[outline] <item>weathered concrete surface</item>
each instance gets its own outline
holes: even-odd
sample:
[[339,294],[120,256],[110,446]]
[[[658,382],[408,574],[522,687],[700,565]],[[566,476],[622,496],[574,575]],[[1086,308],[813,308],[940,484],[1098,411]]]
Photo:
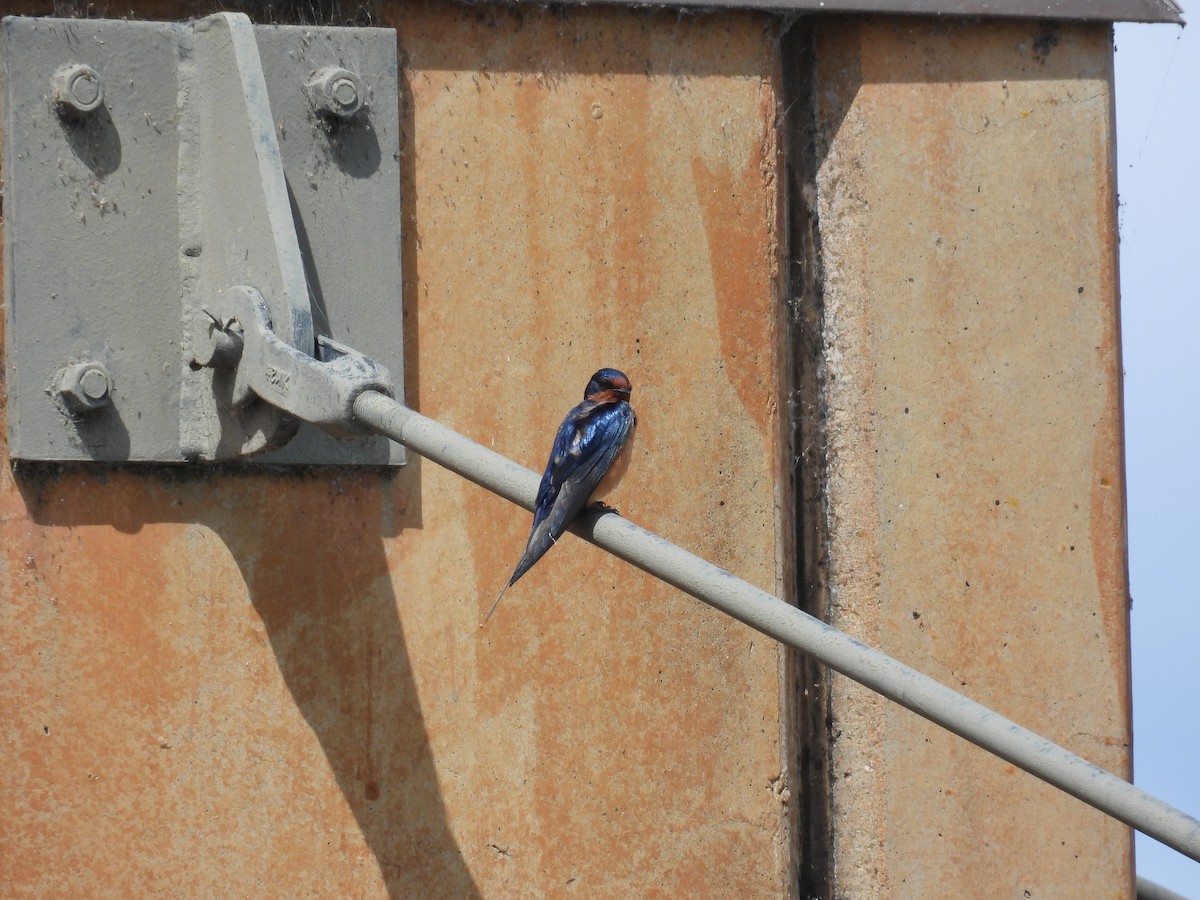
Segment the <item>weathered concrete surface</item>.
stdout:
[[[770,642],[569,536],[513,590],[484,632],[476,624],[522,550],[528,514],[419,459],[395,474],[11,468],[0,472],[0,693],[2,698],[0,879],[9,891],[51,896],[551,896],[771,896],[791,884],[788,763],[794,755],[784,654]],[[396,3],[373,10],[401,32],[407,393],[414,407],[535,468],[543,463],[555,427],[598,365],[618,365],[632,377],[640,425],[635,465],[613,500],[627,515],[772,591],[784,585],[779,333],[774,44],[764,18]],[[136,1],[120,13],[179,18],[209,9]],[[43,9],[8,3],[5,13]]]
[[[817,25],[817,192],[824,274],[830,621],[1116,773],[1130,774],[1130,725],[1113,144],[1111,44],[1108,27],[986,22],[952,24],[914,19],[820,19]],[[839,677],[833,685],[832,760],[835,890],[837,897],[1125,897],[1132,891],[1132,850],[1129,829]]]
[[[13,891],[45,895],[606,896],[775,896],[793,888],[791,671],[778,647],[570,537],[510,592],[486,631],[476,625],[524,545],[528,515],[420,459],[395,474],[0,468],[1,881]],[[817,26],[818,200],[825,308],[830,614],[833,621],[1116,772],[1128,774],[1127,643],[1112,174],[1110,49],[1107,28],[821,18]],[[556,425],[598,365],[618,365],[632,377],[641,422],[634,466],[614,501],[627,515],[772,591],[790,585],[788,459],[780,418],[783,364],[777,166],[777,20],[764,17],[410,3],[371,7],[401,34],[407,393],[415,408],[537,468]],[[837,897],[1123,896],[1131,881],[1129,830],[840,679],[833,684],[834,882]],[[181,19],[210,8],[146,0],[131,14]]]

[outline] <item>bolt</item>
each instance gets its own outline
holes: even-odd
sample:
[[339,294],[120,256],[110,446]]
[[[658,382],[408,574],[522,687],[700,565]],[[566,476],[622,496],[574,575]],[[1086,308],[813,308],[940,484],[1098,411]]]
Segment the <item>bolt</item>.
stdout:
[[90,113],[100,107],[104,100],[104,92],[103,83],[97,71],[86,64],[77,63],[64,66],[56,71],[53,77],[53,99],[61,111],[82,114]]
[[54,389],[73,413],[85,413],[100,409],[111,403],[112,382],[107,370],[102,364],[95,362],[75,363],[62,369],[56,375]]
[[347,120],[351,119],[363,108],[365,99],[365,89],[359,77],[349,70],[333,66],[320,69],[313,73],[305,86],[305,90],[313,107],[319,112]]

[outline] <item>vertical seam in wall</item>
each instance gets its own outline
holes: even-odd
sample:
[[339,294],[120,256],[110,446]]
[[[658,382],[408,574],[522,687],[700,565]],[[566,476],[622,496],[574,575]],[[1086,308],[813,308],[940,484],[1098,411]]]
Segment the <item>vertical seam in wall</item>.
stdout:
[[[784,74],[784,40],[790,19],[771,15],[765,21],[772,53],[770,68],[772,115],[766,126],[770,131],[766,139],[772,148],[772,223],[776,297],[774,329],[777,372],[776,391],[776,492],[777,592],[793,606],[799,603],[798,580],[795,576],[800,564],[797,537],[797,501],[793,404],[795,385],[792,337],[791,257],[787,165],[788,140],[783,126],[789,95]],[[775,789],[783,808],[783,839],[782,896],[796,900],[802,897],[799,891],[801,820],[799,811],[803,790],[799,766],[801,736],[797,689],[800,654],[792,648],[780,645],[779,669],[780,741],[782,781]]]
[[[789,473],[793,488],[795,561],[792,590],[801,609],[825,621],[828,614],[826,570],[828,531],[825,510],[825,411],[822,399],[823,271],[815,194],[817,158],[815,111],[816,99],[814,37],[811,17],[800,16],[785,23],[781,31],[782,84],[779,129],[784,171],[784,287],[787,299],[787,378],[789,385],[790,460]],[[798,781],[793,798],[797,811],[798,895],[805,900],[826,900],[833,896],[830,765],[830,701],[828,668],[801,653],[795,663],[796,736]]]

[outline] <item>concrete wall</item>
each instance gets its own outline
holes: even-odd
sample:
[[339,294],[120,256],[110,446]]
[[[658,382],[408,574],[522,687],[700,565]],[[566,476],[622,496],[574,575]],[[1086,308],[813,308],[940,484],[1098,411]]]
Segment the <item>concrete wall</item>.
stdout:
[[[485,631],[477,622],[509,575],[527,537],[529,514],[416,457],[401,472],[315,471],[300,475],[241,471],[0,468],[0,597],[4,836],[0,878],[11,890],[51,895],[335,896],[776,895],[788,890],[790,846],[786,657],[775,644],[569,536],[509,594]],[[421,411],[540,471],[558,423],[600,365],[617,365],[630,375],[641,425],[632,471],[612,501],[628,516],[773,591],[782,585],[780,317],[774,122],[776,62],[769,19],[754,15],[691,18],[642,12],[400,4],[378,8],[378,22],[398,29],[403,72],[406,396]],[[133,5],[133,13],[180,18],[193,8]]]
[[[402,67],[406,393],[413,407],[534,468],[542,466],[554,428],[598,365],[617,365],[631,376],[640,422],[636,458],[615,503],[627,516],[769,590],[792,596],[798,570],[821,574],[805,601],[859,635],[1117,772],[1128,772],[1128,700],[1111,129],[1111,52],[1106,28],[825,18],[799,42],[773,16],[420,3],[373,5],[374,22],[398,28]],[[399,472],[5,466],[0,469],[0,688],[2,704],[0,880],[15,892],[47,895],[592,896],[797,896],[800,884],[837,897],[1122,895],[1132,872],[1129,831],[938,730],[835,679],[829,697],[832,731],[800,744],[794,710],[826,687],[795,683],[792,659],[767,640],[569,536],[510,593],[485,631],[476,623],[509,573],[528,532],[527,514],[417,457]],[[797,568],[789,401],[819,448],[800,511],[805,565]],[[185,4],[137,2],[120,14],[177,19],[209,10]],[[802,42],[811,54],[806,76],[781,51]],[[791,223],[798,208],[812,212],[807,246]],[[818,325],[818,338],[790,327],[795,310]],[[796,782],[800,752],[824,778]],[[793,290],[793,270],[807,267],[811,291]],[[799,846],[822,870],[796,871]],[[5,13],[50,10],[10,3]]]
[[[1108,27],[881,19],[822,21],[812,39],[815,79],[811,159],[823,281],[820,402],[825,415],[826,614],[830,621],[1117,774],[1131,776],[1128,621],[1118,327],[1111,44]],[[832,856],[836,894],[847,897],[1123,897],[1131,893],[1132,849],[1129,829],[845,680],[834,678],[831,697]]]

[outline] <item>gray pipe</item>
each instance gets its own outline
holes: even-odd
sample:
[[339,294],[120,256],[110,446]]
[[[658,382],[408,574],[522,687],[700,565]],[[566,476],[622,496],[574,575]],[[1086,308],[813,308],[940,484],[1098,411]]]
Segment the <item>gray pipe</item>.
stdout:
[[[1119,820],[1200,862],[1200,822],[1161,800],[894,659],[619,516],[611,514],[587,514],[572,529],[577,535],[773,638],[810,655],[856,681]],[[532,507],[539,479],[535,473],[374,391],[360,394],[353,407],[359,421],[416,452],[527,509]]]
[[1139,875],[1136,879],[1136,900],[1189,900],[1189,898]]

